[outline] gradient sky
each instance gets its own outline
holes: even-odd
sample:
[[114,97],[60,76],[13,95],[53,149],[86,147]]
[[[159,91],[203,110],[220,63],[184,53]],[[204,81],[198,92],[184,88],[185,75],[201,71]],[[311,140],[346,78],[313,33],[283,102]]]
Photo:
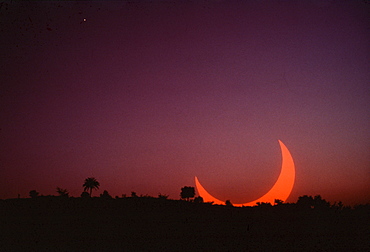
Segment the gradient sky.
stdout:
[[106,190],[113,196],[134,192],[156,196],[161,193],[178,200],[182,186],[194,186],[194,176],[198,177],[204,187],[215,197],[237,203],[252,201],[266,193],[275,183],[281,169],[281,155],[278,138],[289,148],[296,165],[296,182],[288,201],[295,202],[299,196],[319,194],[330,202],[341,201],[347,204],[370,203],[370,105],[370,32],[370,4],[364,1],[206,1],[36,2],[5,1],[0,4],[0,198],[28,197],[28,191],[35,189],[44,195],[55,194],[56,186],[66,188],[72,196],[79,196],[83,190],[82,185],[86,177],[95,176],[101,185],[95,196]]

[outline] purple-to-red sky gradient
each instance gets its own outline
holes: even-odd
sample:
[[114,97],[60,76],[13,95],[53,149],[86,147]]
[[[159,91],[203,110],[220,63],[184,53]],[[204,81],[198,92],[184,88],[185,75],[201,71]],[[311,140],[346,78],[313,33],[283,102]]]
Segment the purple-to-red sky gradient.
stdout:
[[92,193],[97,196],[106,189],[113,196],[132,193],[155,196],[161,193],[178,200],[182,186],[194,186],[194,176],[198,177],[204,187],[215,197],[237,203],[252,201],[266,193],[275,183],[281,169],[281,155],[278,138],[290,149],[296,168],[296,182],[288,201],[295,203],[299,196],[319,194],[329,202],[340,201],[348,205],[370,202],[370,66],[369,1],[212,1],[202,1],[38,2],[5,1],[0,4],[0,198],[28,197],[28,192],[34,189],[45,195],[56,195],[56,187],[66,188],[72,196],[80,196],[84,179],[93,176],[101,183],[100,191]]

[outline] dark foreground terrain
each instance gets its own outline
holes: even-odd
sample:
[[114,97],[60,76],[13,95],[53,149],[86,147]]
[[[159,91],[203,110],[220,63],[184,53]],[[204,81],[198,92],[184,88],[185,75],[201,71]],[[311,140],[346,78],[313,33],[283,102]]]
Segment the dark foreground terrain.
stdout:
[[238,208],[180,201],[151,198],[134,198],[114,199],[90,198],[86,199],[76,198],[41,197],[34,199],[16,199],[0,201],[0,251],[370,251],[370,225],[369,206],[364,206],[354,209],[304,209],[294,205],[265,206]]

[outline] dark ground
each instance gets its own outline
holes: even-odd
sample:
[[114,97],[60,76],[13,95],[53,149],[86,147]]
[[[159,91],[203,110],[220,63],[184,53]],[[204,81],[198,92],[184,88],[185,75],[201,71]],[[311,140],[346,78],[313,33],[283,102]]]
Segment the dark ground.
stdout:
[[369,205],[351,209],[303,209],[294,204],[288,205],[237,208],[154,198],[139,198],[110,199],[94,198],[90,199],[50,197],[41,197],[34,199],[13,199],[0,201],[0,251],[370,251],[370,209]]

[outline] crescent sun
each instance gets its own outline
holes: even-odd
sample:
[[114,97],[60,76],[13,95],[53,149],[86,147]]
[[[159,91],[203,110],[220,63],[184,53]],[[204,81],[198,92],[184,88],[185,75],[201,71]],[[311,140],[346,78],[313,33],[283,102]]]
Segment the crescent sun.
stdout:
[[[295,168],[292,156],[286,146],[278,139],[282,154],[282,166],[280,174],[275,184],[266,194],[259,198],[253,201],[245,203],[239,204],[232,204],[235,206],[254,206],[258,202],[268,202],[274,204],[275,199],[279,199],[285,201],[289,196],[293,188],[295,179]],[[197,190],[199,195],[203,198],[204,202],[212,202],[215,204],[225,205],[225,201],[222,201],[214,197],[206,191],[199,181],[195,175],[195,182]]]

